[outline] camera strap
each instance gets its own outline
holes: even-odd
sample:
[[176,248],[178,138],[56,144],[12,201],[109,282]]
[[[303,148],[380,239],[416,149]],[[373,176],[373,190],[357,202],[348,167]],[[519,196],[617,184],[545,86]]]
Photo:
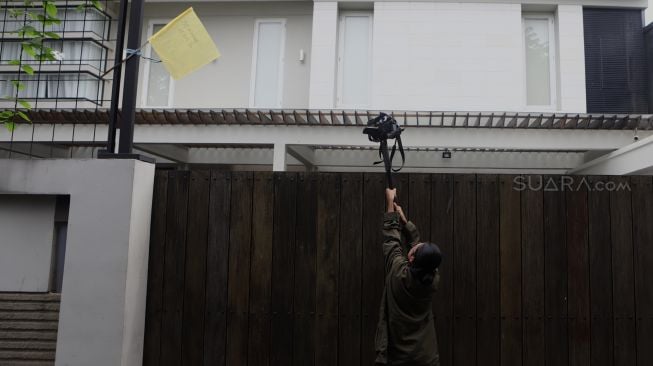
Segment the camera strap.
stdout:
[[[388,162],[385,161],[384,154],[384,148],[387,155],[387,144],[380,144],[379,151],[378,153],[380,160],[374,163],[374,165],[384,163],[386,167],[386,170],[390,170],[394,172],[398,172],[404,167],[405,161],[405,154],[400,136],[397,136],[394,143],[390,153]],[[392,163],[394,159],[395,154],[398,149],[402,160],[402,165],[398,168],[392,168]]]

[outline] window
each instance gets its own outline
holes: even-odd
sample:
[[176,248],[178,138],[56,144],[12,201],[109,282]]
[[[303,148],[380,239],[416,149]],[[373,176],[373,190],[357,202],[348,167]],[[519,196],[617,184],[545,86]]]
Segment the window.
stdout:
[[523,19],[526,87],[526,106],[530,108],[534,108],[542,110],[555,109],[556,99],[555,43],[553,16],[549,15],[524,15]]
[[86,100],[99,103],[101,82],[96,77],[83,73],[71,74],[58,73],[48,74],[43,73],[33,75],[19,74],[3,74],[0,78],[0,94],[7,96],[15,96],[17,92],[10,80],[18,80],[26,87],[17,93],[18,98],[25,99],[41,99]]
[[368,107],[370,103],[371,59],[372,15],[365,13],[349,13],[342,15],[340,21],[339,42],[337,106],[346,108],[355,108]]
[[[165,68],[163,64],[145,60],[145,81],[143,105],[149,107],[171,107],[173,104],[172,96],[173,84],[173,80]],[[150,24],[148,33],[148,37],[160,31],[167,23],[167,21],[155,21]],[[159,59],[159,57],[150,45],[149,47],[148,56],[154,59]]]
[[258,19],[255,24],[255,30],[253,46],[252,71],[250,90],[250,106],[256,108],[280,108],[282,104],[283,77],[285,38],[285,19]]

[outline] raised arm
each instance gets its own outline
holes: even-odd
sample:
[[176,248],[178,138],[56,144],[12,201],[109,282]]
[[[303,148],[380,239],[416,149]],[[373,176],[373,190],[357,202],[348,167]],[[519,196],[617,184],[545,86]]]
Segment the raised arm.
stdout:
[[407,220],[407,219],[403,211],[402,207],[394,203],[393,208],[394,206],[394,211],[398,213],[400,217],[401,222],[403,225],[403,229],[410,248],[419,243],[420,241],[420,235],[418,230],[415,224],[411,221]]
[[385,260],[385,265],[386,273],[389,273],[394,265],[399,264],[405,260],[401,247],[401,234],[400,213],[395,211],[394,199],[396,195],[396,190],[386,189],[386,212],[384,215],[382,232],[383,234],[383,252]]

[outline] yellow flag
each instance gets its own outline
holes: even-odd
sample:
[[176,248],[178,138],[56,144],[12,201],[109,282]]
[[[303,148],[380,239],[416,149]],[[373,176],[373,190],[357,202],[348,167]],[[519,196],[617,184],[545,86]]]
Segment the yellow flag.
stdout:
[[174,79],[179,79],[193,72],[220,57],[220,54],[215,44],[207,31],[194,11],[192,6],[170,22],[158,32],[149,38],[149,41],[163,63],[165,67]]

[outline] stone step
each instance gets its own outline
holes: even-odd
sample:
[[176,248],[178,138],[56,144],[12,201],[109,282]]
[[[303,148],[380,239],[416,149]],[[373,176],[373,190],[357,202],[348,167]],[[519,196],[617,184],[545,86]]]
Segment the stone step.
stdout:
[[0,331],[5,330],[57,330],[58,322],[54,321],[12,321],[0,320]]
[[17,350],[0,350],[0,365],[5,365],[5,361],[22,360],[45,361],[49,360],[54,361],[55,357],[55,350],[50,351],[48,350],[44,351],[24,350],[25,351]]
[[56,342],[57,336],[57,330],[30,331],[10,330],[0,330],[0,340],[33,340],[52,341]]
[[31,350],[54,351],[56,348],[56,341],[45,341],[23,340],[0,340],[0,350]]
[[54,321],[58,321],[59,314],[56,312],[17,312],[0,312],[0,321],[13,321],[11,320],[20,321]]
[[47,311],[58,312],[60,308],[59,302],[26,302],[12,301],[10,302],[0,302],[0,312],[7,311]]
[[45,293],[0,293],[0,302],[8,302],[12,301],[27,302],[60,302],[61,294]]

